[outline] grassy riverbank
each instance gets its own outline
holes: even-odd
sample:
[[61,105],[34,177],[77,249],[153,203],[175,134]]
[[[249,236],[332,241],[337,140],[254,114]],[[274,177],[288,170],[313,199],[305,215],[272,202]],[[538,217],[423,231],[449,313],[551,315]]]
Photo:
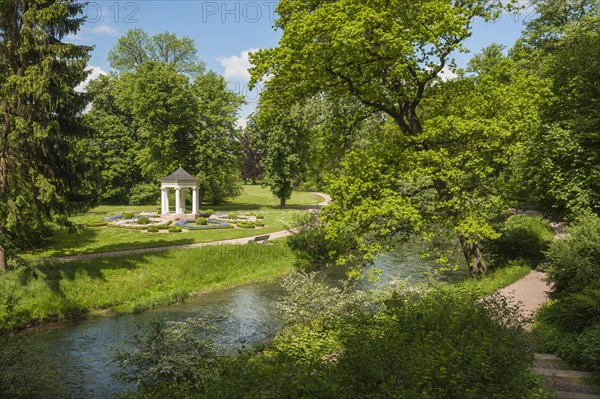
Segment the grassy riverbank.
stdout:
[[134,312],[160,305],[184,301],[191,293],[222,289],[252,282],[262,282],[274,279],[292,270],[295,259],[283,239],[267,245],[218,245],[180,251],[175,250],[149,254],[62,263],[48,263],[38,266],[39,274],[36,279],[21,271],[0,276],[0,291],[3,295],[0,305],[0,329],[20,328],[35,323],[81,317],[90,312],[108,311],[113,312]]
[[[247,283],[269,281],[293,270],[296,258],[282,239],[267,245],[223,245],[129,256],[62,263],[48,262],[38,266],[38,275],[35,279],[24,270],[0,276],[0,329],[7,330],[42,322],[83,317],[89,313],[134,312],[160,305],[181,302],[194,293],[228,288]],[[460,284],[476,287],[483,293],[489,293],[512,283],[527,274],[530,269],[525,266],[514,265],[497,271],[480,280],[468,280]]]

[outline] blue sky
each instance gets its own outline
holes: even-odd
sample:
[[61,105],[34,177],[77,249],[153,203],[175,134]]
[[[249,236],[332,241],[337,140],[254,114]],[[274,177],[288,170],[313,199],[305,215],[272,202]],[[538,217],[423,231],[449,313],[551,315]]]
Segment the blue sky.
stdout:
[[[94,69],[93,76],[111,70],[106,55],[117,41],[128,29],[140,28],[151,34],[167,31],[183,36],[187,36],[195,40],[199,58],[205,62],[208,68],[222,74],[228,81],[231,89],[246,96],[248,104],[240,111],[240,120],[241,124],[253,109],[258,96],[256,92],[249,92],[247,88],[248,78],[248,52],[256,49],[276,46],[281,32],[273,30],[274,9],[278,1],[231,0],[227,1],[197,0],[142,0],[134,1],[90,0],[85,10],[88,20],[79,33],[70,39],[75,42],[95,46],[90,64]],[[467,40],[465,46],[471,50],[471,54],[457,54],[455,58],[458,66],[462,68],[473,54],[492,43],[499,43],[510,47],[519,35],[523,27],[523,19],[528,17],[526,12],[518,16],[504,15],[498,20],[492,23],[477,21],[474,25],[472,37]]]

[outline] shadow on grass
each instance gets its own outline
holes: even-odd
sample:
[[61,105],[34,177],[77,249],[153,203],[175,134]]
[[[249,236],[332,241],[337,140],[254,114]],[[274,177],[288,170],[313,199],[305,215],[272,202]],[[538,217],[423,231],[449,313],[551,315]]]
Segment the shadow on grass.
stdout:
[[125,256],[106,257],[102,258],[64,262],[47,260],[37,265],[36,268],[39,272],[39,277],[48,287],[53,292],[63,298],[67,297],[61,288],[61,282],[66,281],[73,281],[84,276],[90,279],[106,282],[105,273],[108,270],[126,270],[130,271],[135,270],[148,263],[148,257],[167,259],[168,255],[166,252],[153,252],[155,253],[140,254]]
[[[188,244],[195,243],[194,239],[182,237],[178,239],[162,239],[148,240],[143,237],[135,238],[129,241],[112,243],[100,246],[90,246],[99,241],[98,229],[107,229],[104,227],[98,228],[89,228],[77,233],[71,233],[64,231],[60,231],[53,237],[52,242],[48,243],[45,247],[33,252],[34,259],[37,251],[40,258],[45,258],[66,256],[81,255],[93,253],[114,252],[137,249]],[[115,230],[116,233],[124,229]]]

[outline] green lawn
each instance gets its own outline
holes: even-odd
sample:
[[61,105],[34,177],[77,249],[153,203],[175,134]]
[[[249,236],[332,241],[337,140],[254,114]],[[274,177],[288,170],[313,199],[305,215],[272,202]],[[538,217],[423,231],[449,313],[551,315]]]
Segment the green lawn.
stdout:
[[227,288],[246,283],[270,281],[293,269],[295,258],[283,239],[268,244],[220,245],[184,250],[177,250],[148,254],[62,263],[49,262],[38,265],[38,278],[28,278],[26,269],[0,276],[0,291],[14,296],[11,307],[0,307],[0,329],[9,329],[22,327],[34,322],[77,317],[91,311],[108,310],[119,312],[131,312],[143,310],[161,304],[167,304],[185,300],[190,293]]
[[[242,195],[229,203],[219,206],[202,205],[204,209],[211,209],[232,212],[242,215],[251,213],[264,216],[265,228],[249,229],[199,230],[178,233],[148,233],[136,230],[108,227],[88,227],[76,233],[62,229],[56,231],[43,248],[23,254],[26,258],[33,259],[50,257],[114,251],[137,248],[144,248],[214,241],[228,239],[252,236],[258,234],[266,234],[292,227],[297,219],[304,211],[296,209],[278,209],[278,199],[267,190],[257,185],[245,185]],[[113,206],[105,205],[94,208],[87,213],[71,217],[72,221],[79,224],[98,222],[104,217],[113,214],[125,212],[157,211],[157,205],[138,206],[120,205]],[[288,203],[290,207],[313,205],[323,201],[322,197],[303,192],[294,192]]]

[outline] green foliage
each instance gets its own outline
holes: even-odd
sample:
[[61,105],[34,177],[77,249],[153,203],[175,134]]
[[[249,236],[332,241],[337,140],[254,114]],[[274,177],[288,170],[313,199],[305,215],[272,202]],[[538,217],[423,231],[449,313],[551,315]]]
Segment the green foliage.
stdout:
[[150,233],[155,233],[159,231],[159,227],[157,226],[150,226],[145,230]]
[[66,397],[68,390],[66,384],[55,363],[58,359],[48,357],[45,347],[39,344],[39,340],[32,340],[21,335],[14,336],[6,333],[3,337],[4,345],[0,355],[0,391],[4,397],[19,399],[42,399],[50,397]]
[[256,227],[263,227],[265,226],[264,222],[260,221],[257,221],[255,224]]
[[521,258],[531,262],[532,266],[535,266],[544,259],[545,253],[549,245],[554,240],[554,234],[548,222],[544,219],[536,216],[512,215],[505,221],[504,226],[501,231],[501,236],[492,242],[492,247],[495,255],[504,260],[513,260]]
[[256,223],[254,222],[246,221],[236,222],[236,226],[242,228],[252,228],[252,229],[256,227]]
[[168,228],[169,233],[180,233],[182,232],[182,228],[178,226],[172,226]]
[[557,1],[539,1],[535,3],[536,17],[528,22],[524,35],[517,43],[512,51],[520,66],[530,74],[539,76],[548,82],[550,90],[543,108],[543,124],[537,132],[524,142],[522,151],[518,153],[514,167],[516,184],[520,197],[536,204],[540,209],[559,215],[575,215],[584,209],[600,212],[600,161],[596,149],[600,144],[600,113],[595,105],[600,99],[598,79],[600,75],[600,65],[588,62],[600,51],[600,4],[593,0],[574,1],[561,0]]
[[[196,383],[195,394],[208,398],[234,397],[239,398],[371,398],[380,397],[435,398],[463,397],[468,398],[538,398],[545,397],[539,380],[531,369],[532,357],[523,334],[523,322],[514,306],[509,305],[502,296],[494,295],[481,298],[479,292],[440,285],[412,287],[400,286],[369,292],[346,288],[333,288],[317,281],[313,275],[293,274],[283,283],[287,294],[278,305],[279,313],[285,326],[268,346],[233,357],[224,356],[215,360],[213,368],[204,374],[213,380]],[[172,385],[171,394],[189,392],[189,384]],[[197,360],[197,366],[203,370],[206,363]],[[173,338],[157,336],[157,340],[169,340]]]
[[581,292],[569,294],[545,307],[539,316],[541,322],[555,325],[557,328],[566,333],[571,332],[581,333],[586,329],[596,324],[600,324],[600,280],[597,280],[589,286],[585,287]]
[[207,225],[207,221],[206,218],[202,217],[200,217],[196,219],[196,224],[199,225]]
[[128,203],[131,205],[155,205],[158,201],[160,192],[156,184],[150,183],[138,183],[131,188],[129,192]]
[[313,265],[326,263],[332,260],[330,256],[331,247],[331,243],[326,240],[326,233],[324,227],[316,214],[311,214],[307,217],[302,217],[298,222],[298,226],[295,234],[289,237],[287,242],[291,249],[296,253],[298,257],[307,261]]
[[122,214],[124,219],[133,219],[135,215],[133,212],[125,212]]
[[[91,109],[84,116],[84,121],[93,136],[85,141],[86,151],[86,156],[91,159],[96,170],[96,181],[97,191],[103,203],[122,204],[129,201],[133,204],[146,203],[146,197],[140,195],[140,189],[136,184],[142,181],[141,171],[136,162],[136,156],[141,145],[134,128],[132,115],[118,107],[117,102],[118,78],[115,74],[103,75],[89,83],[86,90],[93,98]],[[152,201],[156,200],[158,188],[154,188]]]
[[211,216],[216,212],[212,209],[207,209],[205,212],[210,216]]
[[108,60],[113,68],[121,72],[129,72],[133,71],[138,67],[149,61],[159,62],[173,66],[179,72],[193,75],[204,72],[204,64],[197,58],[195,45],[193,40],[189,37],[177,38],[175,34],[165,32],[150,36],[141,29],[129,29],[124,36],[120,37],[115,47],[108,53]]
[[122,370],[119,376],[122,381],[135,383],[140,393],[153,394],[163,393],[165,388],[178,384],[184,387],[188,385],[203,390],[216,370],[213,366],[217,353],[213,341],[213,335],[216,330],[204,320],[195,318],[179,322],[165,322],[155,319],[145,328],[137,333],[132,337],[131,342],[136,349],[118,352],[115,358]]
[[137,224],[148,224],[150,223],[150,219],[148,217],[142,216],[137,219]]
[[227,218],[231,220],[233,220],[237,219],[237,214],[235,213],[228,213],[228,214]]
[[[493,21],[500,13],[498,2],[470,1],[458,4],[441,0],[422,0],[407,7],[402,3],[370,3],[347,1],[309,5],[301,1],[289,0],[278,4],[279,18],[275,24],[284,31],[278,47],[253,53],[252,84],[269,75],[261,96],[258,121],[268,133],[266,163],[274,153],[273,166],[265,165],[267,183],[279,187],[278,197],[285,198],[294,182],[289,176],[302,178],[303,169],[289,174],[298,159],[311,163],[311,157],[297,155],[312,152],[294,146],[308,143],[304,127],[279,116],[278,111],[293,115],[303,101],[325,96],[356,110],[376,126],[365,130],[365,140],[359,144],[345,141],[350,129],[339,128],[337,139],[345,153],[331,152],[338,165],[336,172],[329,180],[328,191],[334,199],[325,216],[326,237],[340,241],[349,236],[356,240],[356,245],[334,254],[340,261],[373,260],[392,238],[404,239],[414,234],[429,239],[440,231],[454,230],[461,245],[465,260],[474,274],[486,272],[479,248],[480,241],[498,237],[490,223],[506,208],[505,170],[513,154],[513,145],[539,125],[538,104],[544,97],[543,86],[537,79],[513,72],[514,65],[497,46],[486,49],[470,68],[471,76],[461,72],[456,79],[442,81],[438,75],[445,66],[455,69],[448,58],[470,34],[471,21],[477,18]],[[273,182],[269,182],[269,169],[278,171]]]
[[583,214],[579,219],[566,229],[566,235],[564,239],[556,240],[551,243],[547,254],[549,261],[547,269],[549,282],[553,285],[555,295],[560,296],[570,293],[580,292],[588,285],[595,281],[600,274],[600,217],[593,214]]
[[248,124],[254,129],[260,131],[262,136],[260,144],[262,148],[261,165],[264,171],[263,185],[269,188],[274,195],[279,198],[281,207],[285,207],[287,201],[295,188],[303,178],[310,160],[309,143],[306,130],[297,121],[299,110],[297,106],[290,110],[279,108],[275,110],[268,109],[262,112],[259,106],[259,113],[256,122],[252,117]]

